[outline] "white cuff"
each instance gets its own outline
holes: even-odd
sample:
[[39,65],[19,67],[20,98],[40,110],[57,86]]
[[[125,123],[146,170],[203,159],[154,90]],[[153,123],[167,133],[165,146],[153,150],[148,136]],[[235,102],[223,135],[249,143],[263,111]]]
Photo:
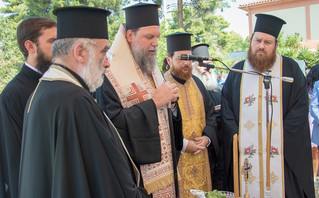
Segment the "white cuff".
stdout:
[[184,153],[186,149],[188,144],[188,140],[184,138],[183,139],[183,145],[181,153],[183,154]]
[[202,136],[208,138],[209,143],[208,143],[206,147],[208,148],[211,143],[211,141],[209,137],[207,136]]

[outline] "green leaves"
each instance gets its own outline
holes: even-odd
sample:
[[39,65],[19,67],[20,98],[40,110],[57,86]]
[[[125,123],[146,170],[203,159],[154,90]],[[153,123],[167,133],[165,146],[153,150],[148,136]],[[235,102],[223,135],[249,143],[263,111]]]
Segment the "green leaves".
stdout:
[[[108,26],[110,45],[114,40],[115,36],[121,23],[125,22],[123,7],[130,3],[135,3],[139,0],[41,0],[2,0],[7,6],[0,9],[0,13],[7,14],[0,17],[0,93],[5,85],[17,74],[24,60],[22,55],[18,48],[16,37],[16,26],[24,19],[31,16],[39,16],[56,19],[52,12],[55,8],[66,6],[85,5],[89,6],[109,9],[112,13],[108,18]],[[206,43],[210,45],[209,50],[210,56],[218,59],[230,66],[233,60],[228,60],[230,53],[236,51],[247,51],[249,46],[249,38],[243,39],[238,33],[225,31],[229,24],[222,16],[216,14],[216,11],[229,7],[229,0],[191,0],[187,1],[183,0],[183,22],[184,28],[178,30],[177,7],[173,9],[171,18],[163,20],[163,11],[160,12],[161,24],[161,35],[159,39],[157,62],[160,69],[167,52],[165,35],[179,31],[192,33],[192,46],[201,43]],[[319,52],[314,52],[302,47],[300,43],[302,39],[299,34],[289,35],[284,39],[281,34],[278,39],[279,43],[278,53],[296,59],[306,60],[307,68],[311,67],[315,64],[319,63]],[[153,2],[162,5],[163,0],[153,0]],[[215,62],[216,66],[223,66],[219,63]]]
[[24,61],[23,55],[20,53],[16,39],[16,28],[18,24],[14,19],[7,18],[3,17],[0,17],[0,25],[1,23],[0,30],[0,84],[0,93],[1,93],[6,84],[19,72]]
[[318,54],[319,54],[318,52],[313,52],[309,50],[309,49],[305,47],[301,47],[301,49],[300,49],[298,54],[297,57],[298,60],[304,60],[306,62],[306,66],[307,68],[305,69],[308,69],[317,64],[319,64]]
[[71,5],[85,5],[103,8],[107,8],[114,13],[108,20],[110,40],[114,39],[116,33],[120,23],[125,21],[123,11],[120,10],[127,1],[128,0],[72,0],[74,1],[66,0],[17,0],[2,0],[7,5],[3,8],[0,8],[0,13],[5,14],[0,17],[0,80],[0,93],[9,81],[20,71],[21,67],[24,62],[24,58],[21,52],[19,51],[16,39],[16,29],[19,23],[26,18],[33,16],[49,17],[55,19],[55,17],[51,12],[56,8]]

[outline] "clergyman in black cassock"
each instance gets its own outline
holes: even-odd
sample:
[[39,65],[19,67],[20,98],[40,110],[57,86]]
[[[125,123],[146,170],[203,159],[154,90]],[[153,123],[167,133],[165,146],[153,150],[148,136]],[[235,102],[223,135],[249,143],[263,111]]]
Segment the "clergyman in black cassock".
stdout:
[[[278,67],[282,67],[282,76],[293,77],[293,83],[282,82],[281,86],[272,87],[272,89],[282,89],[280,101],[281,115],[283,117],[272,121],[273,124],[280,122],[282,118],[282,128],[279,129],[283,131],[282,141],[283,147],[283,162],[277,166],[284,170],[283,177],[277,177],[284,182],[282,195],[277,196],[296,197],[314,197],[314,191],[312,167],[312,160],[310,142],[308,115],[309,106],[306,80],[297,63],[293,59],[275,54],[275,62],[270,69],[274,71]],[[248,100],[250,98],[245,98],[244,102],[240,103],[240,98],[244,89],[241,88],[244,81],[244,75],[250,75],[234,72],[230,72],[222,90],[222,126],[225,157],[225,178],[227,190],[233,190],[233,150],[232,146],[233,142],[233,135],[237,132],[240,136],[240,120],[244,118],[240,116],[244,108],[251,108],[256,101]],[[255,32],[251,39],[251,43],[271,42],[277,38],[284,21],[276,17],[269,15],[261,15],[255,15],[264,20],[256,23]],[[243,70],[250,63],[250,59],[237,63],[233,68]],[[246,156],[255,156],[254,152],[249,151],[253,150],[241,148]],[[247,129],[241,132],[250,132],[251,136],[256,132],[261,131],[260,127],[251,131]],[[277,95],[271,98],[274,104],[279,102],[276,99]],[[263,148],[256,153],[256,158],[260,153],[265,152]],[[259,48],[260,53],[266,49],[265,45],[263,49]],[[252,89],[245,86],[246,91],[251,91]],[[258,84],[258,79],[250,84]],[[256,45],[250,44],[250,49]],[[260,142],[261,136],[255,143]],[[242,126],[249,128],[249,124]],[[244,104],[248,105],[241,108],[239,108]],[[274,83],[276,79],[272,79],[272,84]],[[261,89],[264,87],[261,81]],[[272,136],[278,135],[272,132]],[[259,112],[266,113],[260,109]],[[254,37],[259,33],[256,39]],[[261,102],[266,99],[260,99]],[[262,166],[267,163],[261,163]],[[261,181],[257,180],[260,185]],[[248,157],[245,159],[253,159]],[[265,37],[267,39],[261,40]]]
[[57,38],[52,47],[53,63],[50,68],[43,76],[34,92],[29,99],[26,106],[23,130],[19,184],[19,198],[32,198],[55,197],[64,198],[75,197],[79,198],[96,197],[145,197],[145,189],[139,188],[139,174],[114,126],[90,94],[102,83],[105,70],[109,65],[106,53],[109,47],[108,41],[106,17],[111,13],[103,9],[80,6],[57,8],[54,12],[57,16]]
[[[151,195],[158,194],[162,196],[176,196],[177,184],[177,175],[176,168],[177,156],[182,147],[182,140],[181,121],[180,114],[175,117],[171,116],[171,112],[168,106],[178,97],[176,85],[172,85],[164,82],[164,79],[157,66],[155,61],[148,65],[143,62],[138,62],[133,53],[135,48],[136,53],[141,53],[144,49],[148,54],[142,54],[144,60],[156,60],[156,48],[158,44],[157,38],[160,36],[160,31],[158,13],[158,4],[138,3],[126,8],[125,7],[126,21],[125,28],[122,23],[110,50],[110,52],[114,55],[111,61],[111,66],[106,72],[106,76],[102,86],[96,91],[96,97],[99,104],[110,118],[118,130],[124,142],[136,165],[140,168],[143,181],[143,185]],[[161,99],[165,100],[165,104],[157,105],[156,102],[159,97],[157,93],[163,93]],[[142,66],[147,67],[150,71],[144,71]]]
[[1,94],[0,99],[1,108],[0,109],[0,123],[1,159],[1,167],[2,177],[0,178],[1,182],[1,194],[4,197],[16,197],[17,190],[18,184],[19,173],[20,155],[22,134],[23,120],[23,115],[26,103],[30,95],[34,90],[39,80],[42,75],[35,71],[24,65],[21,70],[18,74],[6,87]]
[[34,90],[43,72],[50,66],[51,56],[51,50],[46,50],[51,48],[52,43],[56,38],[56,22],[50,18],[31,17],[21,22],[17,29],[17,38],[20,50],[25,55],[25,63],[19,73],[9,82],[0,95],[0,197],[7,198],[13,198],[17,197],[18,188],[19,170],[21,145],[23,121],[23,118],[25,106],[30,95]]

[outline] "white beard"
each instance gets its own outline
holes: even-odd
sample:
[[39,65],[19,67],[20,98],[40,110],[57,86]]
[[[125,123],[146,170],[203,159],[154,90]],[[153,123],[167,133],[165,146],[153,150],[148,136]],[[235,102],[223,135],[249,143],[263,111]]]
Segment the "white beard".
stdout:
[[95,56],[92,55],[94,54],[90,54],[90,58],[89,59],[86,67],[81,71],[80,75],[81,77],[87,85],[88,87],[90,92],[94,92],[96,89],[102,85],[104,78],[104,74],[106,70],[102,65],[103,60],[96,60]]
[[215,90],[219,88],[219,84],[218,83],[213,69],[210,69],[208,73],[207,71],[205,75],[204,75],[200,73],[199,72],[193,65],[193,74],[201,80],[205,87],[208,91]]

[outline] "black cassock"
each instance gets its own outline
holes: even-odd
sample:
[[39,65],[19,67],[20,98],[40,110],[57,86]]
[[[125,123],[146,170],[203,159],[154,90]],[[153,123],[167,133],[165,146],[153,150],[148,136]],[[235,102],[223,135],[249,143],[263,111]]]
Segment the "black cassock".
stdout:
[[[123,108],[119,98],[115,90],[107,77],[104,77],[104,83],[96,92],[96,98],[99,104],[109,117],[118,130],[133,160],[138,167],[141,165],[159,162],[161,161],[161,146],[159,132],[159,125],[156,106],[152,99],[150,99],[135,105],[129,108]],[[178,116],[171,119],[170,126],[174,133],[171,133],[171,140],[176,140],[171,142],[172,146],[173,158],[176,164],[179,152],[182,148],[183,141],[182,132],[182,124],[179,110]],[[172,112],[168,111],[170,117],[171,113]]]
[[53,197],[66,198],[75,197],[79,198],[98,197],[104,198],[107,197],[143,197],[145,196],[136,185],[129,160],[112,125],[105,117],[101,109],[90,94],[84,82],[80,77],[69,70],[69,71],[82,85],[85,89],[69,82],[56,80],[54,81],[41,81],[38,87],[35,91],[34,97],[31,96],[26,107],[22,143],[19,188],[19,197],[24,198],[36,198]]
[[215,106],[218,105],[222,104],[221,103],[221,97],[222,85],[221,85],[217,83],[216,88],[212,89],[213,90],[208,90],[208,92]]
[[[314,197],[314,186],[312,166],[312,156],[308,117],[309,105],[306,80],[297,63],[288,57],[283,57],[283,76],[292,77],[294,79],[293,83],[282,82],[283,104],[283,119],[284,141],[284,157],[285,193],[287,198],[294,197],[298,198],[305,197]],[[222,90],[222,128],[225,153],[225,174],[227,190],[233,190],[232,148],[233,135],[239,131],[239,105],[241,78],[241,73],[230,72]],[[244,61],[240,61],[234,68],[243,70]]]
[[23,121],[23,117],[25,106],[30,95],[38,84],[39,80],[42,75],[24,65],[21,70],[8,84],[2,92],[0,96],[0,197],[3,198],[17,197],[19,173],[20,156]]
[[[214,89],[210,90],[208,90],[208,93],[213,102],[215,106],[220,105],[221,105],[221,97],[222,85],[221,85],[217,83],[217,85]],[[220,110],[215,110],[216,114],[216,119],[218,127],[218,131],[220,128]]]

